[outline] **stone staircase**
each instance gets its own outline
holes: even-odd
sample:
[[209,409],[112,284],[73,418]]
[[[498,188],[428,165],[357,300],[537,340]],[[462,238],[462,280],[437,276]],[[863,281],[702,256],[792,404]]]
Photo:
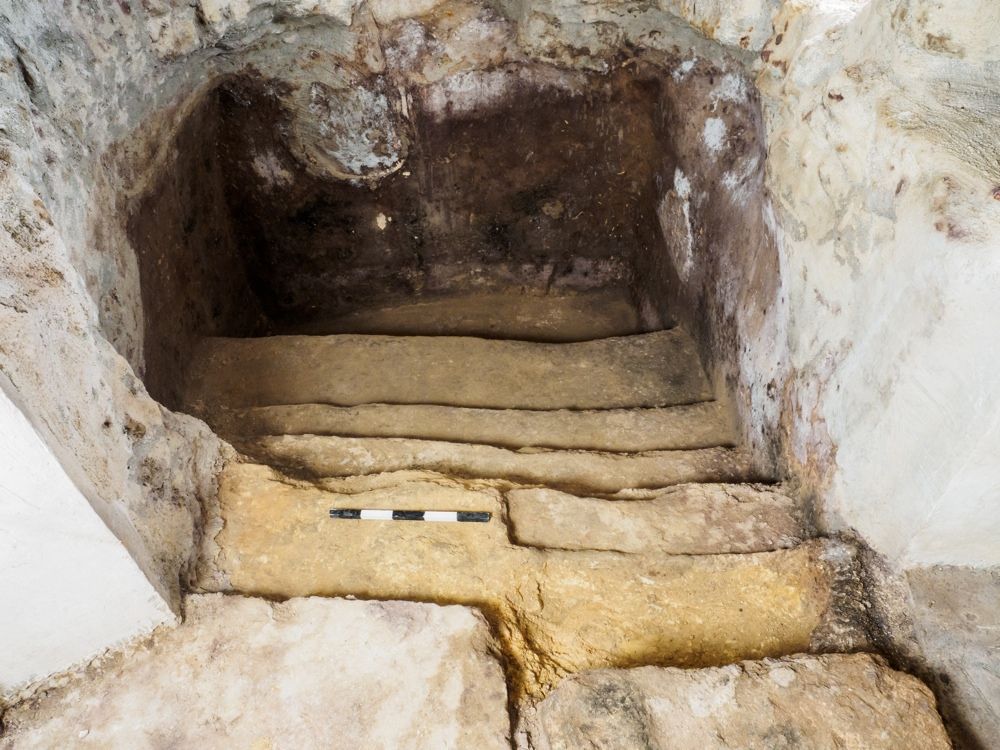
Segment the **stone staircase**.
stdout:
[[[186,597],[184,623],[105,660],[8,712],[0,750],[59,747],[443,750],[518,748],[525,750],[675,750],[679,748],[948,748],[949,744],[927,687],[869,654],[835,654],[867,647],[854,549],[842,542],[817,537],[806,511],[741,450],[726,405],[715,398],[690,338],[678,329],[642,333],[627,296],[605,292],[561,298],[499,295],[389,307],[268,339],[206,339],[191,364],[186,406],[234,444],[243,457],[224,468],[217,505],[206,510],[206,540],[195,592]],[[372,509],[488,512],[488,523],[334,519],[330,510]]]
[[[468,337],[455,322],[503,336],[503,322],[469,321],[438,302],[431,318],[452,322],[451,335],[286,335],[255,339],[206,339],[193,360],[186,389],[188,409],[207,421],[247,458],[225,470],[199,585],[205,590],[279,598],[319,595],[470,605],[486,614],[503,648],[513,700],[540,699],[565,676],[589,669],[646,665],[708,666],[783,654],[864,646],[864,632],[854,625],[854,552],[840,542],[815,538],[803,511],[739,448],[726,405],[715,399],[691,339],[679,329],[584,340],[579,324],[571,336],[533,331],[562,343]],[[482,524],[330,520],[329,509],[486,510],[492,521]],[[557,311],[568,303],[557,297],[547,302],[557,312],[535,316],[559,328],[570,316]],[[601,332],[623,328],[595,315],[594,327]],[[454,302],[459,311],[478,308],[465,299]]]

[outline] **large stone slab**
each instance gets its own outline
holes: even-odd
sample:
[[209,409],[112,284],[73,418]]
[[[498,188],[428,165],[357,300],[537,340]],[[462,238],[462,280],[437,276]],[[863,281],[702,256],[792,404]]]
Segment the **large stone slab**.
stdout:
[[933,694],[917,679],[889,668],[882,659],[864,654],[847,655],[801,656],[736,664],[720,668],[689,670],[650,667],[589,672],[566,679],[528,717],[518,746],[541,750],[637,750],[772,750],[780,748],[802,748],[854,750],[945,749],[952,748],[936,709]]
[[315,336],[276,336],[250,339],[214,338],[204,340],[189,364],[185,402],[193,411],[204,411],[206,405],[244,407],[282,404],[323,403],[346,406],[370,403],[431,404],[490,408],[539,409],[590,409],[664,406],[709,400],[714,395],[701,367],[693,341],[679,329],[585,342],[557,344],[491,340],[467,337],[405,337],[355,335]]
[[757,470],[749,454],[741,450],[717,447],[697,450],[656,451],[634,454],[552,450],[516,451],[482,445],[390,438],[349,438],[302,435],[298,436],[269,436],[234,441],[238,448],[256,461],[314,477],[336,477],[410,470],[426,470],[457,477],[495,479],[524,484],[533,484],[586,493],[611,494],[631,488],[659,488],[687,482],[747,482],[768,480],[768,476]]
[[664,408],[542,411],[536,410],[484,409],[412,404],[374,404],[346,407],[318,404],[254,407],[243,409],[211,409],[201,414],[219,434],[230,436],[271,435],[323,435],[347,437],[393,437],[483,444],[515,449],[533,447],[622,452],[689,449],[733,445],[736,440],[729,407],[719,400]]
[[492,654],[493,645],[486,622],[473,609],[403,602],[367,602],[330,599],[296,599],[277,604],[258,599],[205,595],[186,599],[187,621],[176,629],[159,631],[148,643],[92,666],[60,687],[11,709],[4,718],[9,731],[0,742],[1,749],[102,748],[137,750],[160,748],[237,748],[279,750],[311,748],[354,750],[509,748],[506,691],[502,669]]
[[512,539],[520,545],[569,550],[603,550],[633,553],[706,554],[754,552],[794,547],[810,534],[800,503],[787,496],[760,486],[713,484],[686,484],[671,488],[649,500],[614,500],[580,497],[553,490],[537,488],[510,490],[507,495]]
[[[637,554],[536,549],[512,544],[505,518],[504,494],[479,482],[418,479],[349,492],[328,491],[323,484],[297,481],[265,467],[245,464],[229,466],[221,477],[219,518],[209,523],[215,533],[201,581],[203,587],[273,597],[318,595],[447,602],[478,606],[493,621],[510,664],[513,688],[519,693],[540,695],[566,674],[585,669],[651,663],[700,666],[809,650],[841,619],[841,582],[850,574],[851,559],[835,543],[808,542],[791,549],[751,554],[669,555],[656,548]],[[491,511],[489,524],[335,520],[328,517],[329,508],[368,508]]]

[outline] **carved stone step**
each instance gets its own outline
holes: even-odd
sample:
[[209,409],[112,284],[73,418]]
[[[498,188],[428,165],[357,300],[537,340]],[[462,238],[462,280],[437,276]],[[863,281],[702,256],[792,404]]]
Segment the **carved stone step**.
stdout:
[[736,439],[728,407],[718,400],[663,408],[553,411],[467,408],[431,405],[407,405],[371,404],[352,407],[340,407],[322,404],[253,407],[241,409],[208,409],[202,415],[219,434],[236,439],[257,435],[320,435],[350,437],[394,437],[482,444],[514,449],[533,447],[622,452],[689,449],[733,445]]
[[809,536],[809,528],[798,503],[787,496],[760,486],[724,484],[683,484],[669,489],[647,500],[614,500],[580,497],[549,489],[515,489],[506,493],[512,539],[518,544],[548,549],[617,551],[631,553],[708,554],[756,552],[793,547]]
[[641,330],[631,291],[623,287],[613,287],[555,294],[519,293],[514,290],[423,297],[361,309],[345,315],[286,326],[276,332],[284,334],[329,335],[348,333],[405,336],[433,336],[454,335],[534,341],[568,342],[634,334]]
[[458,337],[410,337],[347,335],[323,336],[276,336],[250,339],[210,338],[203,341],[189,364],[185,403],[196,414],[221,406],[234,408],[286,404],[321,403],[346,406],[374,403],[444,405],[504,409],[600,409],[667,406],[709,400],[714,396],[699,362],[693,341],[678,328],[665,331],[576,343],[554,344]]
[[741,482],[766,481],[769,477],[755,469],[750,455],[738,449],[714,448],[685,451],[656,451],[634,454],[552,450],[516,451],[481,445],[389,438],[344,438],[306,435],[296,436],[280,435],[236,440],[235,445],[255,461],[280,467],[290,472],[315,477],[351,476],[416,469],[469,478],[499,479],[521,484],[536,484],[581,493],[609,494],[632,488],[659,488],[687,482]]

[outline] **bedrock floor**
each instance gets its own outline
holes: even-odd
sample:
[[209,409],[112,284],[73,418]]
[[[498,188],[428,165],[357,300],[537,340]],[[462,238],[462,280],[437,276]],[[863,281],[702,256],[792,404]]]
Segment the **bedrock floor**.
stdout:
[[[562,748],[777,747],[775,731],[811,747],[948,747],[931,695],[921,684],[869,656],[806,656],[866,648],[853,548],[815,535],[804,510],[741,450],[725,404],[716,401],[690,338],[679,329],[643,333],[627,295],[604,291],[594,295],[443,300],[384,309],[273,338],[205,340],[191,364],[186,406],[234,444],[244,457],[225,468],[200,571],[200,594],[189,597],[189,619],[175,632],[158,636],[139,656],[92,668],[91,675],[12,713],[13,747],[41,747],[68,732],[94,732],[95,745],[142,746],[153,735],[184,745],[221,746],[221,737],[238,737],[245,747],[506,747]],[[330,518],[332,510],[489,512],[486,523]],[[156,719],[126,722],[109,735],[107,720],[145,692],[158,692]],[[196,690],[163,687],[184,674]],[[712,669],[748,659],[793,658]],[[521,723],[512,735],[506,718],[509,708]],[[247,727],[266,704],[268,718]]]

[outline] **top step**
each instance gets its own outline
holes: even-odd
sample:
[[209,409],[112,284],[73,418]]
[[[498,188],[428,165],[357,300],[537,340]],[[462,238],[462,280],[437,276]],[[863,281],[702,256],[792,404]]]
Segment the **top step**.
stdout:
[[469,336],[494,339],[512,339],[556,343],[581,341],[634,334],[641,331],[639,316],[628,289],[613,287],[585,291],[543,294],[521,293],[516,290],[488,291],[416,298],[367,308],[333,318],[323,318],[301,323],[279,326],[273,333],[285,335],[305,335],[366,334],[408,336]]
[[202,341],[189,364],[185,403],[196,414],[211,409],[311,403],[353,406],[372,403],[425,404],[502,409],[599,409],[660,407],[712,400],[713,394],[690,337],[677,328],[665,331],[575,343],[542,343],[460,337],[405,337],[349,334],[326,336],[276,336],[252,339],[212,338]]

